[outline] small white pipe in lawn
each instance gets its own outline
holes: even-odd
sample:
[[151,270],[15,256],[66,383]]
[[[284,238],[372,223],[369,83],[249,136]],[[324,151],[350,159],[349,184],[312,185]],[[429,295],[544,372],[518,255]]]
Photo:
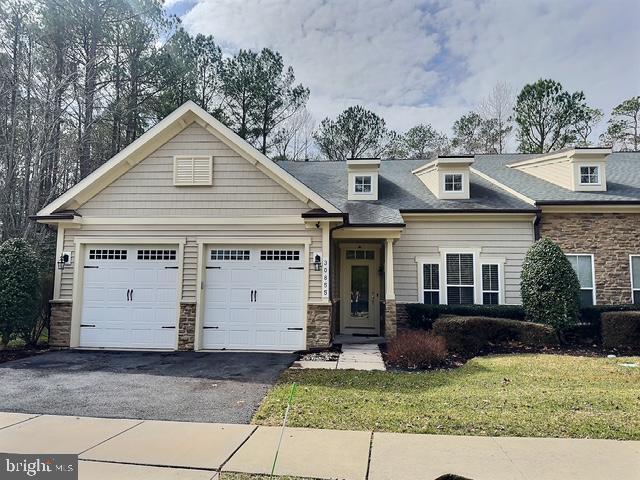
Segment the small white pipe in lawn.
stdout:
[[277,459],[284,433],[285,428],[287,423],[290,409],[295,393],[296,387],[296,383],[293,383],[289,397],[281,431],[280,434],[278,443],[271,472],[271,477],[273,477],[275,470]]

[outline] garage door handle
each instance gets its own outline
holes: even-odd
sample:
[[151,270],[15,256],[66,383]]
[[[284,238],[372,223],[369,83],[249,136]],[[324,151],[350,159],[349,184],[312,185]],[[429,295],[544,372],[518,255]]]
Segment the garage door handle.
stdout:
[[288,267],[288,269],[293,270],[302,270],[305,268],[303,267]]
[[132,292],[129,288],[127,291],[126,297],[127,295],[127,301],[130,301],[131,300],[130,296],[131,298],[131,292]]
[[217,329],[220,327],[216,326],[204,326],[203,329]]
[[175,326],[163,326],[160,328],[165,329],[175,329]]
[[290,327],[288,328],[287,329],[287,330],[300,331],[304,330],[303,329],[302,327]]
[[81,324],[81,327],[88,327],[95,328],[96,325],[92,324]]

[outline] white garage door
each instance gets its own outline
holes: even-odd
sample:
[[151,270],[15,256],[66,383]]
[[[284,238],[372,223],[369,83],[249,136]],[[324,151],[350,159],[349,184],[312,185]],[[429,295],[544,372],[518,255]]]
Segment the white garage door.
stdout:
[[176,343],[178,269],[177,248],[173,246],[146,246],[109,245],[101,246],[87,245],[85,253],[82,314],[80,332],[80,347],[128,348],[152,348],[175,349]]
[[300,246],[216,246],[205,249],[207,258],[202,346],[206,349],[293,350],[305,349],[303,300],[304,288],[304,248]]

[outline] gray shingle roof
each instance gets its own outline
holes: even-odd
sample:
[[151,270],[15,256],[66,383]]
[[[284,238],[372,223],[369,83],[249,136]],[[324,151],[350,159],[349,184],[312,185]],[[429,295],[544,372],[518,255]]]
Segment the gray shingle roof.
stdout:
[[348,178],[346,162],[277,162],[283,168],[342,211],[349,214],[349,222],[353,224],[399,224],[404,222],[399,210],[442,210],[447,211],[466,210],[481,211],[511,210],[515,211],[534,210],[531,205],[515,197],[491,183],[474,174],[470,175],[470,200],[439,200],[429,190],[411,171],[427,163],[425,159],[416,160],[383,160],[380,165],[379,178],[379,199],[375,201],[347,201],[347,186]]
[[507,167],[508,164],[536,157],[538,155],[511,154],[501,155],[476,155],[472,168],[490,176],[497,181],[534,200],[541,203],[560,202],[640,202],[640,152],[621,152],[610,154],[607,159],[606,173],[607,177],[607,192],[574,192],[515,169]]

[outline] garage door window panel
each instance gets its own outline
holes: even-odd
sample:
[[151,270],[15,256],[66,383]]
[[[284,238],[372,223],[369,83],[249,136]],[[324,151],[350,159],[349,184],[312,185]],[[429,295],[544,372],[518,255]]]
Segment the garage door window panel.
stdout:
[[127,260],[127,250],[117,249],[89,249],[89,260]]

